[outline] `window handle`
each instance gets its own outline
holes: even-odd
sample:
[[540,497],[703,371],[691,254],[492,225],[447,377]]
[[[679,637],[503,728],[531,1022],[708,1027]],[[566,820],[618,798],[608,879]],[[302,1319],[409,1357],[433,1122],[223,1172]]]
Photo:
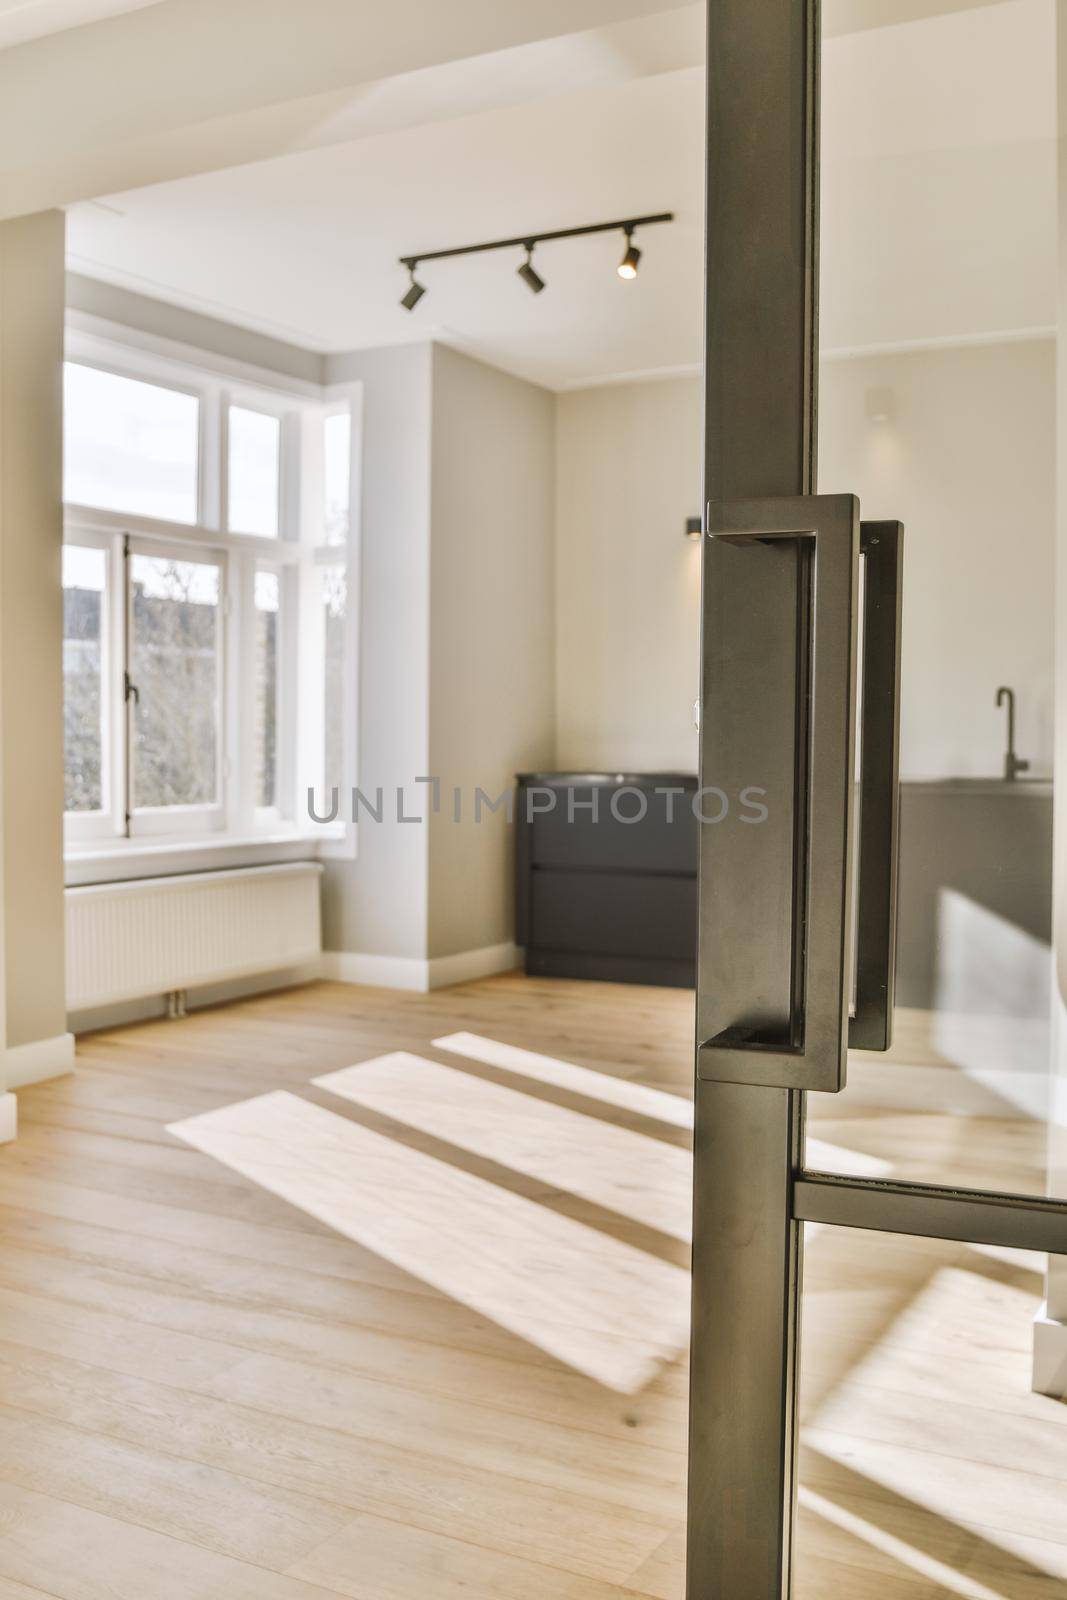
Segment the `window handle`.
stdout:
[[127,705],[132,699],[138,706],[140,698],[139,688],[132,680],[128,671],[124,672],[124,698]]

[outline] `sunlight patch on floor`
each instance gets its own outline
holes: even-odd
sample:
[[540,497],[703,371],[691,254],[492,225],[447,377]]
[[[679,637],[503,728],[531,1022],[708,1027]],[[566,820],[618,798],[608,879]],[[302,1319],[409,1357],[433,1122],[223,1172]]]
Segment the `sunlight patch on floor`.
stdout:
[[170,1125],[169,1132],[452,1298],[605,1386],[622,1393],[635,1393],[684,1350],[688,1339],[689,1273],[587,1226],[281,1090]]
[[679,1128],[693,1129],[693,1106],[690,1100],[667,1092],[468,1032],[458,1032],[432,1040],[435,1047],[594,1100]]
[[686,1150],[612,1123],[516,1091],[407,1052],[393,1052],[312,1080],[317,1086],[476,1155],[490,1159],[563,1192],[568,1192],[687,1243],[691,1238],[692,1158]]

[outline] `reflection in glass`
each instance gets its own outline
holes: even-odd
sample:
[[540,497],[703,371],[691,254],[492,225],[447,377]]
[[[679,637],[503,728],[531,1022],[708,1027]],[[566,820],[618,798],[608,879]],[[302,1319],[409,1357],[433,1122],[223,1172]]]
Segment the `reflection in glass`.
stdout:
[[63,658],[65,811],[72,812],[102,811],[105,803],[105,748],[104,723],[105,635],[107,556],[103,549],[64,546],[62,569],[64,612]]
[[811,1225],[806,1228],[800,1387],[801,1445],[796,1590],[798,1600],[829,1600],[860,1594],[993,1600],[1067,1600],[1067,1406],[1044,1395],[1040,1348],[1034,1337],[1044,1292],[1045,1257],[1028,1252]]
[[207,805],[218,801],[219,684],[220,680],[220,568],[215,564],[136,555],[131,558],[131,604],[130,672],[137,691],[134,713],[133,789],[136,808]]
[[[809,1106],[810,1126],[826,1145],[885,1165],[897,1179],[1039,1193],[1049,1186],[1054,585],[1056,449],[1055,348],[1057,261],[1055,11],[1042,0],[1009,0],[1006,4],[943,7],[862,27],[847,7],[825,7],[822,45],[819,438],[819,490],[857,494],[865,519],[900,519],[905,527],[900,749],[901,824],[894,1046],[888,1056],[852,1054],[844,1094]],[[1005,781],[1005,725],[995,694],[1002,683],[1017,690],[1017,747],[1037,781]]]

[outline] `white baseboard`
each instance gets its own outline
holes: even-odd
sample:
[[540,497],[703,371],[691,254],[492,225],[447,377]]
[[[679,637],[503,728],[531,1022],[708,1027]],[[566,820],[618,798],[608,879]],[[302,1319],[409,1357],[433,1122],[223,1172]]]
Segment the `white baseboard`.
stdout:
[[324,951],[321,958],[321,976],[326,979],[354,985],[420,991],[426,991],[428,987],[428,962],[410,958],[390,957],[340,951]]
[[471,981],[496,974],[515,970],[522,962],[521,952],[513,942],[506,943],[465,951],[454,955],[436,958],[429,962],[429,990]]
[[1048,1316],[1047,1305],[1043,1304],[1034,1320],[1034,1331],[1032,1385],[1034,1392],[1060,1400],[1067,1400],[1067,1323]]
[[15,1095],[9,1092],[0,1094],[0,1144],[14,1140],[17,1133],[17,1100]]
[[75,1066],[75,1041],[73,1033],[68,1032],[49,1038],[6,1049],[4,1060],[5,1087],[9,1090],[25,1087],[74,1072]]
[[323,978],[356,985],[424,992],[512,970],[521,964],[521,953],[513,943],[505,943],[427,960],[336,951],[323,952],[321,970]]

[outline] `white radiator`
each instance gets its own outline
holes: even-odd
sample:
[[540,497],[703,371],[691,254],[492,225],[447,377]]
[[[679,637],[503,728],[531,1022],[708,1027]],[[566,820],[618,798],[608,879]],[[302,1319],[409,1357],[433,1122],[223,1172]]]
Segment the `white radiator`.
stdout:
[[320,903],[321,865],[305,862],[73,888],[66,890],[67,1010],[75,1011],[298,965],[317,957],[321,950]]

